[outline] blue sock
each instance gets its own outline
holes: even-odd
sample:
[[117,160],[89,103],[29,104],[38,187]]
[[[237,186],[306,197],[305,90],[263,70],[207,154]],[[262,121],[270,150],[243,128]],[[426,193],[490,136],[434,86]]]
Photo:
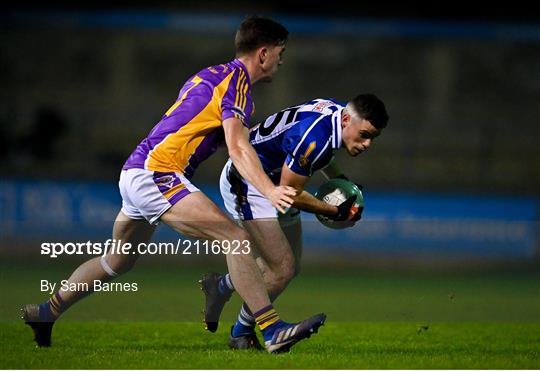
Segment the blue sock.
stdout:
[[39,317],[42,322],[54,322],[67,307],[60,295],[58,291],[46,302],[39,305]]
[[246,303],[244,303],[241,309],[236,322],[233,327],[231,335],[234,337],[237,337],[252,334],[255,332],[255,325],[256,323],[254,318]]
[[247,326],[243,324],[239,321],[237,320],[232,329],[231,335],[234,337],[238,337],[252,334],[256,331],[254,326]]
[[56,316],[53,315],[50,308],[49,302],[48,301],[39,305],[39,315],[40,321],[45,322],[53,322],[56,320]]
[[221,295],[227,296],[231,296],[234,291],[234,287],[231,279],[229,274],[228,273],[220,277],[218,284],[218,291],[219,291]]
[[290,325],[285,322],[280,320],[270,325],[263,330],[262,329],[262,334],[265,341],[267,341],[271,340],[273,336],[275,331],[279,328],[281,328],[288,325]]

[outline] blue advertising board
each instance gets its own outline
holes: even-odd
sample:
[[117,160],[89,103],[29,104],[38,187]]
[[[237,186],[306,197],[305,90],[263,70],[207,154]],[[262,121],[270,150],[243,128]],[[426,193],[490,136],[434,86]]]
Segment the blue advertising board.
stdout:
[[[365,195],[366,208],[362,220],[353,228],[342,230],[332,230],[319,223],[313,215],[303,213],[304,238],[306,249],[331,249],[335,252],[348,250],[418,254],[426,253],[458,258],[473,256],[489,258],[532,258],[538,246],[538,199],[530,197],[493,197],[473,195],[371,193]],[[115,183],[17,180],[1,180],[0,185],[0,218],[2,238],[76,240],[110,238],[113,222],[122,202]],[[221,207],[223,205],[217,187],[202,187],[205,193]],[[177,238],[176,234],[167,227],[159,227],[156,239]]]

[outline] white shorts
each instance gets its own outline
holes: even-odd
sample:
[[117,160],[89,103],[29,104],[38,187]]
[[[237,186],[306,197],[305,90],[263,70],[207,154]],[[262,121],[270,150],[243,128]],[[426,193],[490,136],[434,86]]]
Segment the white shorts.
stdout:
[[122,200],[122,212],[131,219],[146,219],[151,224],[158,224],[159,219],[167,210],[184,197],[191,193],[199,191],[199,189],[190,183],[191,182],[180,173],[170,172],[158,172],[142,169],[128,169],[121,172],[119,183],[119,187]]
[[286,214],[281,214],[272,206],[271,202],[267,199],[251,184],[239,176],[237,172],[231,171],[232,161],[229,159],[222,171],[220,179],[220,191],[224,201],[225,207],[234,219],[245,220],[249,220],[279,217],[281,223],[287,223],[296,222],[300,217],[299,209],[290,208]]

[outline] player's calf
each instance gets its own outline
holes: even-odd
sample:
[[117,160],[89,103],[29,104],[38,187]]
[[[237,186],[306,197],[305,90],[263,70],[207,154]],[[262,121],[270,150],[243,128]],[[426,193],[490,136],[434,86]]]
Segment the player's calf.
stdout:
[[271,267],[260,264],[258,259],[259,266],[262,266],[263,277],[267,287],[270,297],[274,298],[278,296],[282,292],[283,292],[290,282],[294,277],[294,262],[291,260],[286,260],[281,264],[277,267]]

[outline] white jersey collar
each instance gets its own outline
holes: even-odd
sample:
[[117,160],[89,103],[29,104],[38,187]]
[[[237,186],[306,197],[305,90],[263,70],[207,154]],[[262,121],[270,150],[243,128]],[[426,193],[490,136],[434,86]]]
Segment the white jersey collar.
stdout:
[[342,143],[342,113],[344,109],[344,107],[342,107],[332,114],[331,120],[332,124],[332,148],[334,149],[338,149],[341,147]]

